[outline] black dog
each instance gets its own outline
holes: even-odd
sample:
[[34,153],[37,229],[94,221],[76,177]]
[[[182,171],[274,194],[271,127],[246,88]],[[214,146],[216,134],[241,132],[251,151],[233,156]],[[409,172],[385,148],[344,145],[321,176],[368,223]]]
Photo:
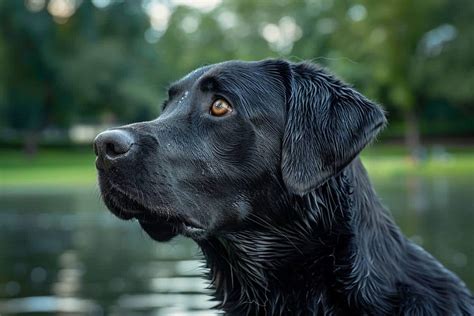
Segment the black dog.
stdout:
[[231,315],[474,315],[474,300],[463,282],[422,249],[405,238],[377,197],[357,155],[376,135],[387,121],[381,108],[320,68],[307,63],[296,64],[279,60],[267,60],[258,62],[232,61],[200,68],[172,85],[161,115],[154,121],[132,124],[101,133],[95,140],[100,186],[103,198],[109,209],[122,219],[136,218],[147,233],[157,241],[166,241],[179,234],[193,238],[202,249],[209,269],[209,274],[220,308]]

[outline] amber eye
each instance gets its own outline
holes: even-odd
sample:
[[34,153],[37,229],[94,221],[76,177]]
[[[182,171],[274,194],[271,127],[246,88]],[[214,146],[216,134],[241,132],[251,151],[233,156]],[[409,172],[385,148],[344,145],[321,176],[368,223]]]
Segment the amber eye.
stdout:
[[232,108],[228,102],[226,100],[222,99],[216,99],[212,104],[210,110],[210,114],[217,117],[220,117],[232,112]]

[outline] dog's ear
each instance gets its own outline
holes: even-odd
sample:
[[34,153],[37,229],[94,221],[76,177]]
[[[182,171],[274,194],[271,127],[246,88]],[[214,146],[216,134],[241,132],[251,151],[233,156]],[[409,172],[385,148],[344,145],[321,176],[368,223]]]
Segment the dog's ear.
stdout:
[[311,64],[305,63],[289,64],[286,81],[287,86],[287,112],[282,149],[282,177],[289,191],[299,195],[303,195],[315,189],[339,172],[354,159],[357,155],[376,135],[385,124],[386,120],[383,110],[356,91],[323,70]]

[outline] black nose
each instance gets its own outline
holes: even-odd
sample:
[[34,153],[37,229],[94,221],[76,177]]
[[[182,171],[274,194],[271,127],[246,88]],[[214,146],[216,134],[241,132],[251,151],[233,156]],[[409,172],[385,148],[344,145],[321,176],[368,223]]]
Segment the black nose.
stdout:
[[94,150],[97,157],[101,160],[108,166],[110,162],[117,161],[122,159],[127,156],[127,154],[130,150],[134,142],[133,137],[127,131],[121,130],[115,129],[117,130],[111,130],[105,131],[101,133],[95,138],[94,143]]

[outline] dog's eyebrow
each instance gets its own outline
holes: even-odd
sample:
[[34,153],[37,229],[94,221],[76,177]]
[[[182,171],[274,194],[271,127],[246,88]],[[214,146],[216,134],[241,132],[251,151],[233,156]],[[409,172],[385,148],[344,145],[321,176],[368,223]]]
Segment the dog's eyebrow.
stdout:
[[164,101],[163,102],[161,106],[161,111],[164,111],[167,106],[172,99],[176,97],[179,93],[181,89],[178,83],[173,83],[167,88],[168,94],[168,99]]
[[206,73],[205,72],[212,66],[205,66],[203,67],[195,70],[179,80],[174,82],[169,85],[168,90],[168,99],[170,100],[181,94],[183,90],[187,89],[186,86],[190,81],[194,82]]
[[206,76],[202,78],[199,83],[199,87],[202,92],[210,92],[210,91],[214,92],[218,90],[219,90],[219,83],[216,77],[214,76]]
[[168,88],[168,97],[170,100],[178,95],[181,89],[181,87],[176,83],[172,83]]

